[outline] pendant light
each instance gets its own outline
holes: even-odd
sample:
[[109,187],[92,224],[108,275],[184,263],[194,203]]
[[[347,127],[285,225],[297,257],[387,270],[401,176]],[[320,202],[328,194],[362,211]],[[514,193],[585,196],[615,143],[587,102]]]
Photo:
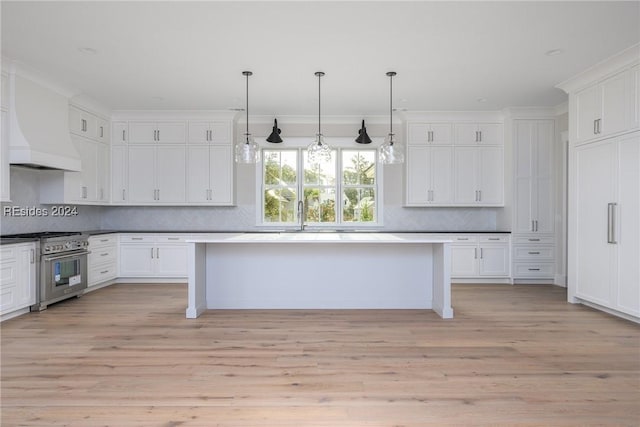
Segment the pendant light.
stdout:
[[392,116],[393,112],[393,92],[392,79],[398,73],[392,71],[385,73],[390,79],[390,128],[389,133],[385,139],[384,143],[380,146],[379,153],[381,162],[385,164],[400,164],[404,162],[404,154],[402,146],[394,140],[393,125],[393,120]]
[[278,128],[277,119],[274,119],[274,125],[272,129],[272,132],[266,140],[267,142],[274,143],[279,143],[283,142],[282,138],[280,137],[281,129]]
[[326,73],[319,71],[314,74],[318,77],[318,132],[314,141],[307,148],[308,158],[309,162],[314,163],[322,161],[331,161],[331,149],[328,145],[324,143],[324,138],[321,132],[321,111],[320,84],[321,78]]
[[235,147],[235,162],[248,164],[260,162],[260,154],[258,145],[254,140],[249,131],[248,90],[248,85],[249,77],[253,73],[250,71],[243,71],[242,73],[246,78],[246,131],[243,138],[239,141],[237,143]]
[[365,120],[362,120],[362,126],[360,130],[359,131],[359,135],[355,140],[357,143],[362,144],[370,144],[372,141],[370,137],[368,136],[365,125]]

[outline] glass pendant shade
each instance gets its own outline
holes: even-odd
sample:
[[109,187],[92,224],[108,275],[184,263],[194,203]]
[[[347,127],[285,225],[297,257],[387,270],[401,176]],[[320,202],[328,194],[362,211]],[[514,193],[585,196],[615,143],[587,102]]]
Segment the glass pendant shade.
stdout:
[[324,138],[321,132],[321,99],[320,82],[321,78],[326,73],[319,71],[314,74],[318,77],[318,131],[313,142],[307,146],[308,160],[311,162],[316,163],[314,162],[330,161],[332,149],[324,142]]
[[392,71],[385,73],[390,79],[390,93],[389,102],[390,122],[389,133],[384,142],[379,149],[379,153],[380,161],[384,164],[400,164],[404,162],[404,150],[401,144],[397,143],[394,139],[393,126],[393,77],[398,73]]
[[238,163],[246,163],[244,164],[256,163],[260,161],[260,152],[259,147],[249,132],[249,119],[248,96],[248,84],[249,78],[252,74],[252,71],[243,71],[242,73],[246,78],[246,106],[245,110],[246,114],[246,131],[243,138],[239,140],[235,146],[235,161]]
[[242,163],[247,164],[259,162],[260,158],[260,153],[258,145],[250,134],[245,134],[243,139],[238,142],[235,147],[235,161],[238,163]]
[[308,157],[309,162],[314,163],[321,162],[330,161],[332,152],[331,148],[326,144],[324,142],[324,138],[322,134],[316,134],[316,139],[307,147]]
[[385,139],[385,142],[380,146],[379,151],[380,161],[385,164],[400,164],[404,162],[404,149],[401,144],[395,142],[393,138],[393,134],[389,134]]

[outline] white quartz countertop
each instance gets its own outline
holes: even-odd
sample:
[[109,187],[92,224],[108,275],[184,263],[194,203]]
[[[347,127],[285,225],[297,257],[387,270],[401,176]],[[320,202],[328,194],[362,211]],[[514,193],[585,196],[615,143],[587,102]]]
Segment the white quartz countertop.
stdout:
[[187,240],[187,242],[196,243],[450,243],[452,240],[435,237],[422,233],[402,233],[398,234],[390,233],[368,233],[364,232],[360,233],[306,232],[287,232],[283,233],[222,233]]

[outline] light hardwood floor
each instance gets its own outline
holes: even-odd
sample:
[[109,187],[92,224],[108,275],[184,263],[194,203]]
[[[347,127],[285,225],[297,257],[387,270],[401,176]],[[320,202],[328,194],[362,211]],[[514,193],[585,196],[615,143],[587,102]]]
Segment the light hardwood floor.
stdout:
[[454,285],[452,295],[456,318],[444,321],[431,311],[405,310],[319,311],[208,311],[197,319],[185,319],[186,293],[185,285],[117,285],[2,323],[1,358],[2,426],[394,426],[457,425],[640,425],[640,326],[582,306],[566,304],[564,289],[551,286]]

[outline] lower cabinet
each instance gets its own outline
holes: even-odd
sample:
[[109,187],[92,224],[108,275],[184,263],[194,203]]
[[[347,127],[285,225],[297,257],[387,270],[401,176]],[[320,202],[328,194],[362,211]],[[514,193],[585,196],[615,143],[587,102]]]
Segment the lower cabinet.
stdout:
[[188,273],[188,244],[185,243],[188,236],[183,235],[147,234],[120,234],[120,248],[119,277],[144,278],[163,278],[186,277]]
[[529,280],[555,280],[555,238],[552,234],[546,235],[533,234],[527,235],[517,234],[513,236],[513,269],[512,273],[513,279],[517,281]]
[[508,279],[510,276],[510,239],[508,235],[504,234],[488,234],[484,235],[471,234],[467,235],[461,235],[449,236],[453,241],[451,248],[451,262],[452,268],[451,275],[452,279],[469,279],[478,278],[485,279],[493,278]]
[[11,313],[28,307],[36,303],[36,247],[35,243],[22,243],[18,244],[3,245],[0,250],[0,316],[7,318],[11,317]]
[[88,288],[116,279],[118,274],[117,264],[118,260],[118,234],[106,234],[88,237],[90,254],[88,256]]

